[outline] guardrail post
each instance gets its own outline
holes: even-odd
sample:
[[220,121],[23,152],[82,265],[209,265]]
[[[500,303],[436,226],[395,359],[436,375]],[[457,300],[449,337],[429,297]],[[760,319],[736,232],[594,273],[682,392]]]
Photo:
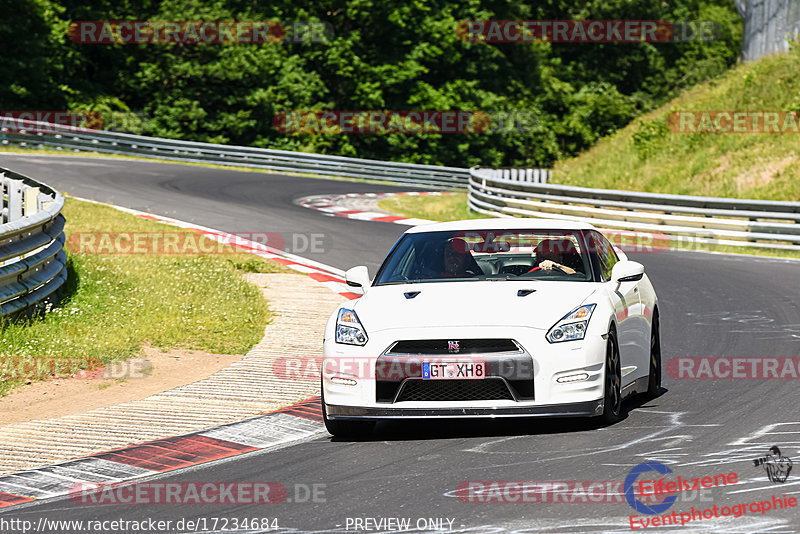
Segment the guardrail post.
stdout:
[[24,184],[21,180],[15,180],[9,179],[6,180],[8,201],[8,222],[15,221],[23,217],[23,207],[22,205]]
[[48,208],[52,204],[53,200],[51,196],[43,193],[39,193],[37,201],[38,205],[38,210],[43,210]]
[[5,198],[6,194],[6,179],[4,174],[0,172],[0,224],[8,222],[7,215],[8,217],[8,210],[6,204]]
[[37,187],[28,187],[23,190],[24,206],[24,214],[26,218],[37,213],[39,208],[38,198],[41,190]]

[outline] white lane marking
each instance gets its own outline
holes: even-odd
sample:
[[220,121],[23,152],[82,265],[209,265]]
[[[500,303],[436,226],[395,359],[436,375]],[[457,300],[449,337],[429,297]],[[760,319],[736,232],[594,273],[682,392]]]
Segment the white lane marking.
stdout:
[[[767,425],[731,443],[731,445],[757,445],[753,441],[768,435],[795,434],[800,432],[786,431],[775,432],[778,427],[787,426],[795,426],[800,429],[800,422],[785,422],[783,423],[776,423]],[[790,442],[790,444],[800,443],[795,441],[794,442]]]
[[324,432],[322,423],[283,413],[279,413],[259,417],[235,423],[200,433],[200,435],[210,437],[253,447],[264,448],[299,440]]
[[[729,491],[728,494],[748,493],[749,492],[768,490],[772,490],[773,492],[777,489],[780,490],[787,487],[800,485],[800,481],[793,482],[788,482],[781,484],[770,483],[769,485],[752,488],[742,489],[733,491]],[[756,482],[763,483],[764,481],[763,479]],[[783,491],[779,491],[779,493],[784,493]]]
[[[688,412],[671,412],[651,410],[646,410],[647,413],[654,413],[667,415],[669,420],[668,425],[659,430],[617,445],[577,451],[573,453],[565,455],[562,453],[554,452],[557,458],[561,460],[596,455],[623,450],[632,447],[641,443],[651,441],[664,434],[678,428],[682,428],[685,425],[679,419]],[[490,466],[472,466],[464,467],[465,470],[472,469],[480,469],[500,467],[509,467],[517,465],[526,465],[545,462],[550,462],[552,458],[540,458],[519,462],[514,462],[498,464],[494,464]],[[510,452],[504,451],[476,450],[477,446],[469,449],[464,449],[464,452],[478,452],[482,454],[497,454],[507,456]],[[493,443],[498,443],[504,440],[498,440]]]
[[18,495],[40,499],[64,494],[76,483],[81,482],[94,481],[98,482],[119,481],[153,474],[155,471],[101,459],[89,457],[42,468],[18,472],[0,477],[0,491],[4,491]]
[[372,220],[378,218],[386,217],[387,215],[383,213],[380,213],[365,211],[361,212],[348,214],[348,218],[358,220]]

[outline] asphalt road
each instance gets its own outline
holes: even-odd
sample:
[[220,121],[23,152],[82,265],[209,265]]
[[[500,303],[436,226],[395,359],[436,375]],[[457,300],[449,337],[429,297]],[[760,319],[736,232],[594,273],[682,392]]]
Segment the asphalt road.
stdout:
[[[38,178],[61,191],[71,195],[155,213],[233,233],[258,233],[269,232],[279,234],[288,251],[330,265],[345,269],[364,261],[373,273],[387,252],[404,230],[403,226],[391,224],[366,224],[360,221],[328,216],[296,205],[293,201],[301,197],[318,194],[409,191],[414,189],[341,181],[325,180],[256,172],[240,172],[183,165],[115,159],[49,156],[17,156],[0,153],[0,166]],[[302,247],[313,235],[322,243],[322,252]]]
[[[653,401],[630,400],[625,419],[610,428],[593,428],[582,420],[523,420],[382,424],[373,438],[356,441],[322,438],[273,452],[257,453],[164,476],[163,481],[277,481],[289,488],[292,501],[273,505],[165,505],[85,506],[63,499],[26,506],[0,514],[0,520],[13,518],[171,520],[207,518],[277,518],[281,530],[326,532],[353,527],[355,518],[408,518],[418,531],[434,531],[436,517],[453,532],[629,532],[633,509],[625,502],[597,503],[571,502],[463,503],[454,492],[464,481],[610,481],[619,484],[633,467],[644,461],[660,461],[685,478],[736,472],[743,486],[685,493],[669,512],[740,504],[784,494],[800,496],[800,472],[794,471],[784,484],[771,483],[752,460],[777,443],[786,456],[800,459],[800,393],[794,380],[679,380],[664,376],[665,393]],[[141,162],[0,154],[0,165],[33,176],[71,194],[153,212],[233,232],[259,231],[323,233],[330,244],[324,252],[305,256],[341,268],[367,263],[372,272],[404,227],[397,225],[332,218],[295,205],[292,200],[309,194],[395,191],[392,187]],[[663,252],[630,256],[644,264],[660,298],[664,361],[681,356],[800,357],[800,262],[687,252]],[[650,528],[646,531],[800,532],[798,508],[693,522],[685,527]],[[295,502],[294,485],[324,484],[324,502]]]

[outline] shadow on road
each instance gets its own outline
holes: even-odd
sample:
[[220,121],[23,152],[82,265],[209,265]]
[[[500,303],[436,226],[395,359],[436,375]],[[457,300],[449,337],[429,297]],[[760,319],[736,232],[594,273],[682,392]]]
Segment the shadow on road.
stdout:
[[565,417],[559,418],[507,418],[485,419],[476,418],[454,419],[379,421],[373,433],[357,438],[332,438],[333,442],[401,441],[413,441],[439,439],[454,439],[484,437],[500,437],[528,435],[570,434],[595,431],[605,428],[623,428],[630,412],[641,407],[658,407],[658,401],[668,390],[662,387],[659,396],[653,399],[642,395],[635,395],[624,402],[620,421],[609,427],[592,418]]

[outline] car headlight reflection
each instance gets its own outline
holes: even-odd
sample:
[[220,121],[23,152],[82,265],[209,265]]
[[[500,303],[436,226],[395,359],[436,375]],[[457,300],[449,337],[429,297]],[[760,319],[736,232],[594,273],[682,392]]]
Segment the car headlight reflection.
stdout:
[[338,343],[363,346],[369,340],[367,334],[360,322],[354,310],[346,309],[339,309],[336,323],[335,340]]
[[552,343],[584,339],[588,324],[596,304],[587,304],[579,307],[569,313],[555,324],[546,334],[546,339]]

